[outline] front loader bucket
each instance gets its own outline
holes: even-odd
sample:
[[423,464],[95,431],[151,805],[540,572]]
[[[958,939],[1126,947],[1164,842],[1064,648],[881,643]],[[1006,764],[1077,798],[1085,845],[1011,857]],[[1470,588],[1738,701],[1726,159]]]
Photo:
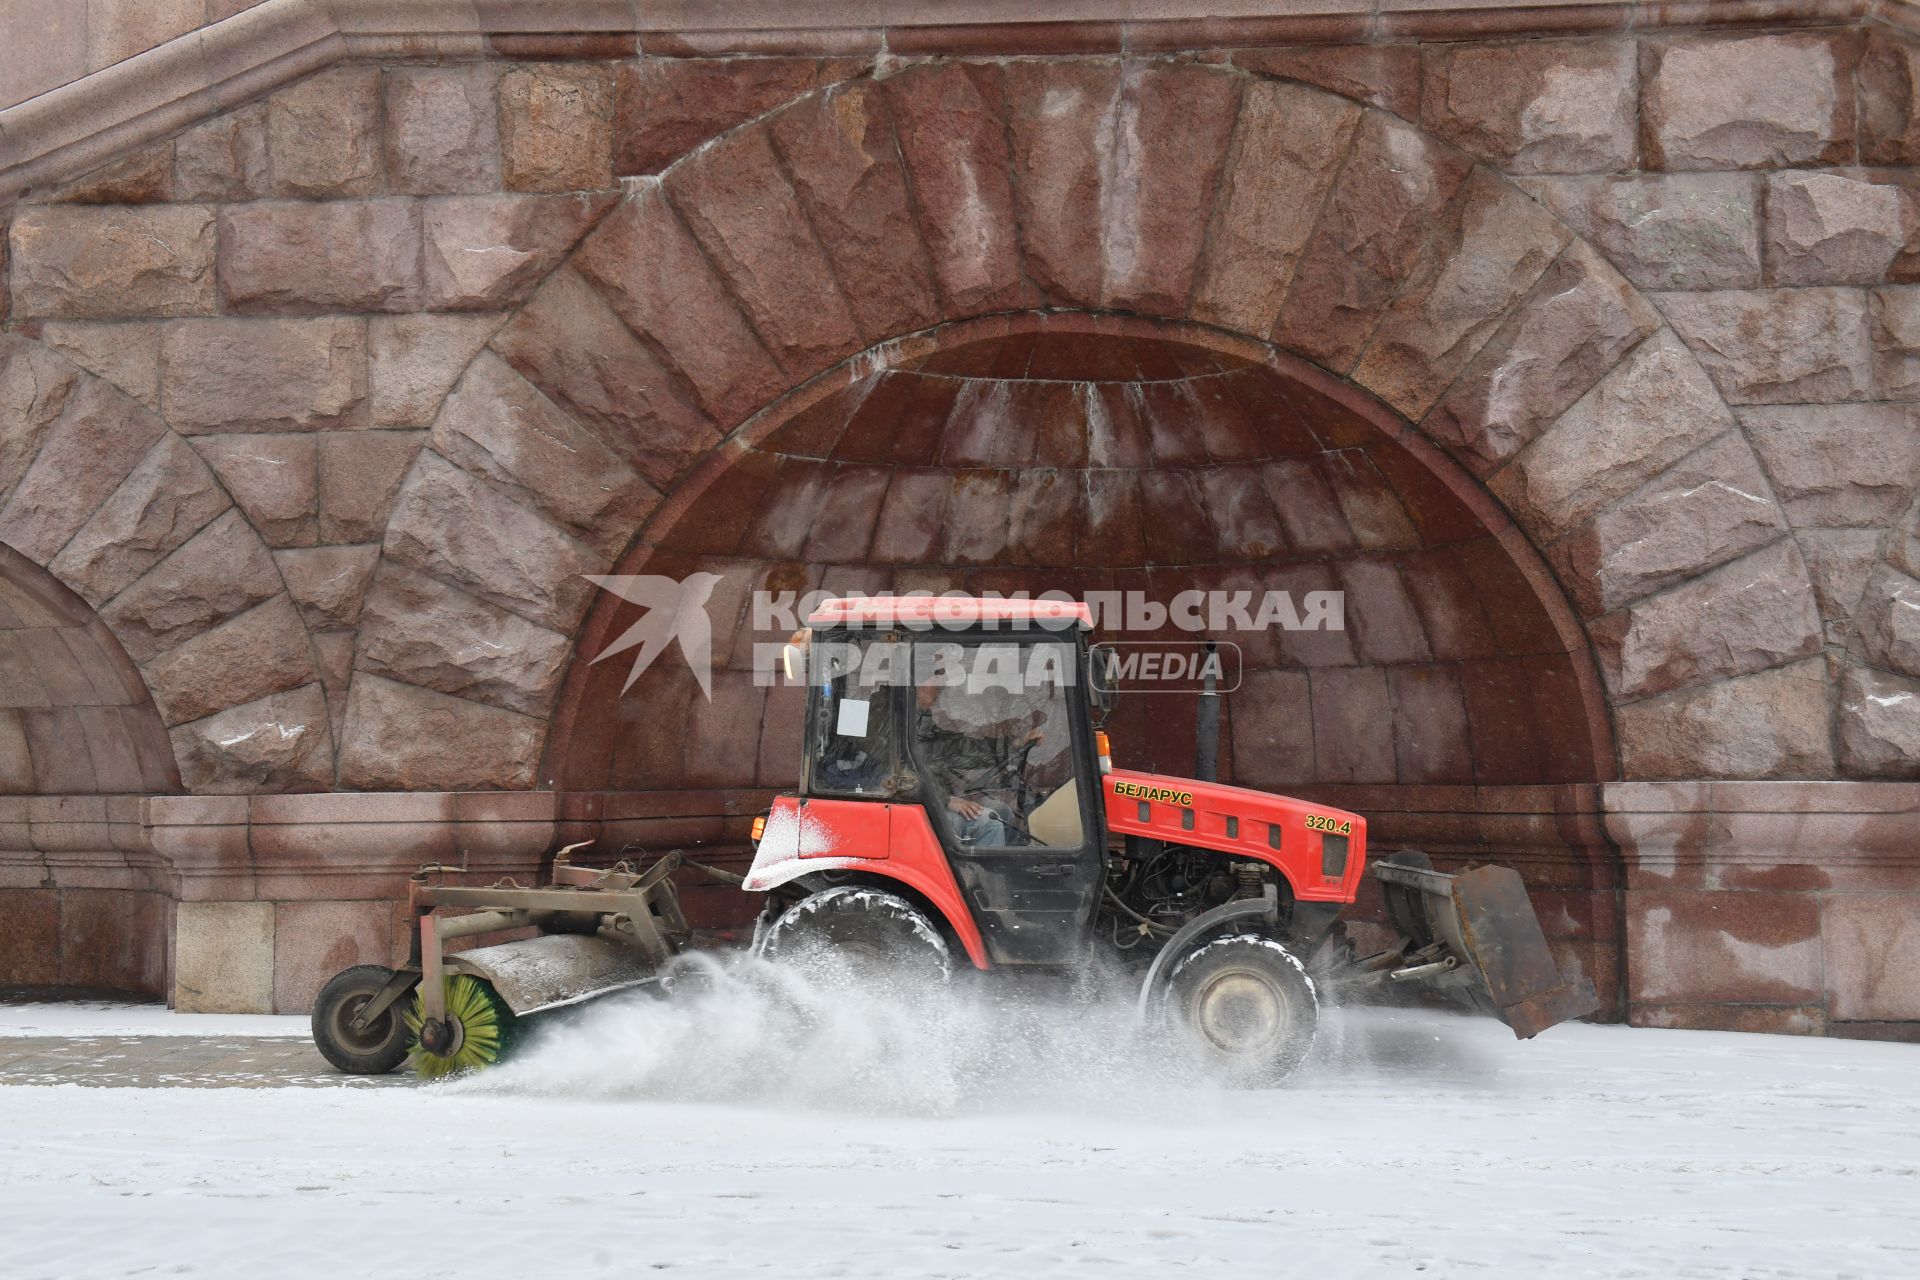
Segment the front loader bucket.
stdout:
[[446,968],[486,979],[515,1015],[525,1015],[575,1003],[642,983],[659,976],[656,967],[638,949],[592,935],[551,934],[447,955]]
[[1482,866],[1453,876],[1433,870],[1424,855],[1408,852],[1372,865],[1373,874],[1381,882],[1389,918],[1405,939],[1406,962],[1393,976],[1439,990],[1505,1022],[1519,1038],[1529,1038],[1561,1022],[1594,1012],[1600,1004],[1591,981],[1563,975],[1552,955],[1519,875],[1508,867]]

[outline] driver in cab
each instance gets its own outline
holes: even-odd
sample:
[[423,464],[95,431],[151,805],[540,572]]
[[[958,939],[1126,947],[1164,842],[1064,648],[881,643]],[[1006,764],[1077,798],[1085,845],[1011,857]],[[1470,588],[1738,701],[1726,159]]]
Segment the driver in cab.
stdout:
[[916,687],[915,745],[917,753],[936,790],[943,795],[959,840],[968,845],[987,847],[1014,846],[1018,824],[1010,806],[997,794],[1015,789],[1025,750],[1044,738],[1041,727],[1021,729],[1016,722],[1011,733],[991,732],[1006,727],[1006,721],[973,723],[964,713],[972,708],[951,705],[970,701],[960,694],[941,707],[941,686],[925,682]]

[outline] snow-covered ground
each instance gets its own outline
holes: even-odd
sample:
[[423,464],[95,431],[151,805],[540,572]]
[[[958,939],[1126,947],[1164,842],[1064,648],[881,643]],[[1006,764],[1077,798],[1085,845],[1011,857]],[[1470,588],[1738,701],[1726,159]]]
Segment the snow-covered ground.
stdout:
[[0,1088],[0,1273],[10,1277],[138,1274],[565,1276],[929,1276],[1401,1276],[1920,1277],[1920,1047],[1571,1025],[1521,1044],[1495,1023],[1420,1011],[1329,1013],[1320,1049],[1293,1087],[1247,1094],[1215,1090],[1165,1062],[1136,1056],[1108,1013],[879,1005],[759,986],[673,1002],[603,1005],[536,1042],[517,1063],[444,1086],[373,1090]]
[[0,1037],[175,1036],[206,1036],[305,1037],[312,1034],[307,1016],[224,1014],[179,1014],[161,1004],[95,1000],[52,1003],[0,1003]]

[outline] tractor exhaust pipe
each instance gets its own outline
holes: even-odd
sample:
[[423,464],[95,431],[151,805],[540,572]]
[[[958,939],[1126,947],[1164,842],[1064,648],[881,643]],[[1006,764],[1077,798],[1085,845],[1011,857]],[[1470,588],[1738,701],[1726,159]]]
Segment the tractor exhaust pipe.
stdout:
[[1213,661],[1217,647],[1215,641],[1205,641],[1206,662],[1203,689],[1198,698],[1195,778],[1202,781],[1217,782],[1220,726],[1220,701]]

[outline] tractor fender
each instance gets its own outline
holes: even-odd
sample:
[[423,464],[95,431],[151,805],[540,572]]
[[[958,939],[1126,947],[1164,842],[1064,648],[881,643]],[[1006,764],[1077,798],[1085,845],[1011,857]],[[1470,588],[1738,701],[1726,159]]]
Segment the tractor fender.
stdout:
[[812,873],[847,870],[905,886],[927,905],[953,933],[975,968],[989,967],[983,939],[923,807],[918,805],[781,796],[776,799],[742,888],[765,893]]
[[1177,960],[1186,954],[1192,943],[1230,923],[1257,918],[1273,923],[1278,921],[1278,894],[1275,886],[1267,885],[1262,898],[1231,901],[1204,912],[1177,931],[1161,948],[1154,958],[1142,983],[1137,1004],[1137,1016],[1143,1021],[1149,1016],[1153,999],[1164,989]]

